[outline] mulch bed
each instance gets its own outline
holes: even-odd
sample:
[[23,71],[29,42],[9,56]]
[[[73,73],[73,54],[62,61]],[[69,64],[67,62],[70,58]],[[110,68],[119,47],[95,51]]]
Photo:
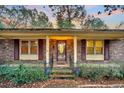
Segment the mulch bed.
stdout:
[[103,79],[98,81],[94,81],[94,82],[88,79],[78,78],[76,79],[50,79],[46,81],[39,81],[34,83],[26,84],[18,85],[11,83],[13,82],[8,81],[4,81],[0,82],[0,87],[3,88],[80,88],[84,87],[82,88],[88,87],[93,88],[97,87],[95,88],[102,88],[104,87],[109,88],[114,87],[119,88],[123,87],[124,89],[124,80],[116,80],[118,79],[111,80],[107,80]]

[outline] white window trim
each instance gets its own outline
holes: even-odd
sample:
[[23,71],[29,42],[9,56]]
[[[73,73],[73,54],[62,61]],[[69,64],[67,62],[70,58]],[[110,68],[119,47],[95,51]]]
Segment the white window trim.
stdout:
[[[38,44],[38,40],[36,39],[27,39],[29,40],[25,39],[21,39],[20,41],[19,39],[19,56],[21,60],[38,60],[39,49]],[[28,41],[28,54],[21,54],[21,42],[24,41]],[[32,41],[37,41],[37,54],[30,54],[31,42]],[[22,58],[24,57],[29,57],[27,58]]]
[[[87,40],[86,41],[86,60],[104,60],[104,40],[99,40],[95,39],[97,40],[92,40],[90,38],[90,40]],[[94,54],[87,54],[87,41],[90,41],[91,40],[91,41],[102,41],[103,43],[103,53],[101,54],[96,54],[95,48],[94,50]],[[89,58],[89,57],[93,57],[94,58]],[[96,49],[96,46],[95,47]],[[99,58],[100,57],[102,58]]]

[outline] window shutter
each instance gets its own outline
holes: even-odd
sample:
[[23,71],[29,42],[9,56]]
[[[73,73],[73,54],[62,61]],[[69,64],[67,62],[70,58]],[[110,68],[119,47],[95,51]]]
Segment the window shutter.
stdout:
[[14,39],[14,60],[19,60],[19,39]]
[[105,40],[104,43],[104,60],[109,60],[109,40]]
[[86,60],[86,40],[84,39],[82,40],[81,41],[81,47],[82,53],[81,51],[82,56],[81,54],[83,60]]
[[43,59],[43,39],[39,39],[38,42],[38,48],[39,50],[38,55],[38,59],[41,60]]

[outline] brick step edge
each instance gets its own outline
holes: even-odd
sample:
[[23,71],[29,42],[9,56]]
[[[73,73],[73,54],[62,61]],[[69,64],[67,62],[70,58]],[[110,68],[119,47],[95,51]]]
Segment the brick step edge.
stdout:
[[61,77],[64,78],[74,78],[76,76],[72,75],[63,75],[59,74],[61,75],[57,74],[58,75],[53,74],[55,75],[50,75],[51,78],[58,78],[56,77],[61,78]]
[[52,73],[69,73],[69,74],[74,72],[70,71],[52,71]]

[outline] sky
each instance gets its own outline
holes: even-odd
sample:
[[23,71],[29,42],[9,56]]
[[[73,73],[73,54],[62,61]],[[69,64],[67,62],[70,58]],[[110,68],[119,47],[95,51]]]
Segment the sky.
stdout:
[[90,14],[96,14],[96,16],[100,18],[111,28],[113,28],[117,25],[122,22],[124,22],[124,13],[122,13],[122,12],[118,10],[112,14],[108,16],[108,15],[104,13],[100,15],[97,15],[97,12],[100,11],[104,11],[104,9],[102,5],[98,5],[96,6],[86,6],[87,13]]
[[[85,8],[88,16],[89,15],[94,15],[94,16],[99,18],[104,21],[105,25],[106,23],[107,25],[110,29],[113,29],[122,22],[124,22],[124,11],[123,13],[119,10],[116,11],[112,14],[108,16],[106,13],[103,12],[101,15],[96,14],[99,12],[97,11],[104,11],[104,9],[103,5],[86,5]],[[34,9],[35,7],[38,11],[42,11],[45,12],[47,16],[48,16],[50,21],[54,24],[55,24],[55,19],[52,15],[52,13],[49,7],[47,6],[46,5],[44,9],[44,6],[40,5],[26,5],[25,7],[29,9]],[[124,26],[121,27],[124,28]]]

